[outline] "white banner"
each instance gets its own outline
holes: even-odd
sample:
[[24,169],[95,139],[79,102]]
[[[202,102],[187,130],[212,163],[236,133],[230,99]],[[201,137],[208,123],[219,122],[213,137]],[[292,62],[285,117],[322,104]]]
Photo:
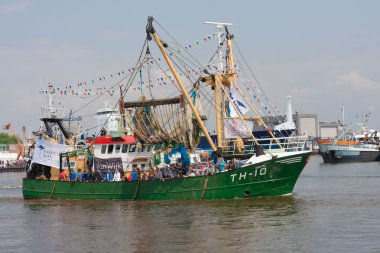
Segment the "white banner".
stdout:
[[249,110],[248,106],[245,101],[244,99],[236,88],[235,85],[232,84],[230,90],[230,98],[231,100],[229,102],[229,116],[232,117],[236,117],[241,116],[248,112]]
[[238,119],[226,119],[224,122],[225,137],[228,138],[252,138],[253,121],[246,121]]
[[58,168],[60,167],[59,160],[59,155],[60,153],[69,151],[69,147],[66,145],[58,144],[49,142],[44,140],[40,137],[36,137],[35,150],[32,160],[32,163],[36,163],[44,165],[53,167]]

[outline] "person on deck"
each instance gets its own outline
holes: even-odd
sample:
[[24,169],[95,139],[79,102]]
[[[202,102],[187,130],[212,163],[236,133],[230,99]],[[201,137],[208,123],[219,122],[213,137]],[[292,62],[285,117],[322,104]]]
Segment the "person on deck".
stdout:
[[205,169],[202,163],[200,162],[198,162],[198,165],[199,169],[201,172]]
[[106,174],[105,181],[108,182],[112,182],[113,178],[113,175],[111,171],[109,169]]
[[121,175],[119,171],[117,170],[119,169],[115,169],[115,172],[113,177],[113,181],[121,181]]
[[65,171],[62,170],[59,174],[59,180],[62,181],[67,181],[67,176],[65,172]]
[[85,171],[84,172],[82,176],[82,180],[83,182],[87,182],[90,181],[90,174],[87,170]]
[[70,181],[73,181],[71,182],[76,181],[76,172],[72,169],[70,169],[69,177]]
[[76,174],[76,181],[81,182],[83,177],[83,175],[80,168],[79,170],[78,168],[78,172]]
[[219,170],[220,172],[224,171],[226,164],[226,160],[225,162],[223,157],[220,158]]
[[157,166],[156,171],[154,175],[153,180],[161,180],[163,179],[163,175],[161,170],[160,170]]
[[195,169],[193,166],[194,165],[191,165],[188,170],[187,172],[187,176],[196,176]]
[[153,180],[155,173],[153,168],[150,168],[148,174],[148,180]]
[[236,141],[236,150],[238,154],[241,154],[244,148],[244,143],[242,139],[241,138],[237,138]]
[[141,176],[141,180],[148,180],[149,178],[147,172],[143,172]]
[[173,172],[171,168],[169,168],[168,173],[168,178],[174,178],[175,177]]
[[134,168],[132,172],[131,173],[131,181],[138,181],[138,173],[137,169]]
[[168,174],[166,167],[167,166],[163,166],[160,170],[161,170],[163,177],[163,178],[167,178],[167,172]]

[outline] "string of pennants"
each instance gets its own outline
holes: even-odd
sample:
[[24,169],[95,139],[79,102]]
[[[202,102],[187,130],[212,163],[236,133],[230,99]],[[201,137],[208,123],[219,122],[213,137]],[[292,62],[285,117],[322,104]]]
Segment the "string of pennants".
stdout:
[[[121,85],[111,88],[103,86],[104,87],[96,87],[88,86],[85,83],[81,85],[75,86],[68,85],[62,88],[58,87],[54,87],[50,82],[47,90],[40,90],[40,94],[48,94],[66,96],[88,97],[92,96],[107,95],[114,96],[112,95],[118,94],[119,88]],[[151,79],[149,83],[143,81],[141,82],[137,81],[132,84],[131,87],[134,91],[140,91],[146,88],[160,87],[175,83],[174,78],[170,75],[166,75],[168,76],[155,78],[154,80]],[[250,87],[244,82],[240,84],[242,84],[251,95],[251,99],[256,102],[256,104],[265,110],[266,114],[271,115],[273,114],[269,106],[266,105],[268,100],[256,86]],[[212,68],[211,64],[209,68]],[[277,109],[276,107],[273,108]]]
[[[119,93],[117,93],[120,86],[114,87],[111,89],[107,87],[86,87],[81,90],[73,89],[74,87],[67,86],[63,87],[65,88],[55,87],[50,83],[48,83],[49,89],[40,91],[41,94],[47,94],[67,96],[89,97],[94,95],[98,96],[103,94],[112,96]],[[252,96],[251,97],[256,103],[259,106],[264,110],[267,115],[274,115],[270,108],[270,107],[265,104],[269,100],[263,96],[259,88],[258,90],[256,86],[256,91],[251,91],[254,89],[250,88],[244,81],[243,85]],[[150,84],[151,88],[158,86],[162,87],[170,84],[174,84],[174,79],[171,75],[163,77],[159,77],[154,80],[150,80]],[[131,88],[135,91],[140,91],[150,86],[143,82],[138,81],[131,85]],[[273,108],[277,109],[276,107]]]
[[[266,116],[271,115],[272,115],[275,113],[279,113],[278,108],[274,105],[272,106],[265,104],[270,102],[269,101],[267,97],[263,94],[259,88],[253,85],[253,88],[249,87],[245,82],[242,83],[246,89],[253,98],[253,102],[254,100],[258,106],[265,110]],[[271,107],[273,107],[273,110],[271,110]],[[264,113],[262,112],[260,111],[260,113]],[[274,109],[275,111],[275,112],[273,111]]]
[[[184,50],[188,50],[191,49],[195,47],[203,44],[215,37],[217,36],[217,33],[213,33],[212,35],[209,35],[205,37],[201,40],[195,42],[184,47],[186,49]],[[221,37],[223,37],[226,35],[223,33],[222,32]]]
[[[89,81],[85,81],[75,84],[69,84],[60,89],[56,88],[56,93],[60,93],[62,95],[80,95],[79,92],[75,92],[74,87],[85,87],[90,84],[94,84],[99,82],[103,82],[108,79],[112,79],[116,77],[121,77],[131,73],[136,69],[132,67],[126,70],[120,71],[107,75],[101,76],[97,78],[92,79]],[[218,33],[213,33],[212,35],[208,35],[202,39],[195,42],[184,47],[187,50],[194,48],[205,43],[215,37]],[[106,87],[100,87],[95,89],[100,93],[107,89]],[[201,73],[193,69],[189,69],[189,74],[193,73],[197,75],[197,74]],[[86,96],[90,92],[95,90],[92,89],[90,90],[86,90],[89,92],[84,92],[82,95]],[[49,92],[45,90],[41,90],[41,94],[46,94]],[[217,70],[217,66],[209,66],[210,70],[212,68]],[[160,61],[162,60],[159,56],[156,60]],[[149,64],[154,64],[154,62],[150,60]],[[176,52],[181,53],[181,49]],[[172,56],[174,53],[168,53]],[[223,37],[226,35],[222,34],[221,36]]]
[[[89,81],[84,81],[79,83],[73,84],[68,84],[63,87],[55,87],[50,83],[48,83],[50,89],[41,89],[39,94],[49,94],[67,96],[78,96],[82,97],[87,96],[95,96],[104,94],[113,95],[117,92],[114,88],[110,89],[105,86],[99,87],[93,87],[92,85],[103,82],[107,80],[124,76],[132,73],[136,68],[132,67],[126,70],[120,71],[107,75],[92,79]],[[184,47],[187,50],[194,48],[205,43],[215,37],[218,33],[213,33],[212,35],[208,35],[202,39]],[[173,79],[170,75],[169,76],[160,78],[157,79],[159,85],[167,85],[167,82],[164,80]],[[198,70],[190,69],[189,68],[188,73],[197,75],[202,72]],[[217,66],[213,64],[210,64],[206,67],[210,70],[218,70]],[[141,90],[141,83],[138,81],[134,88],[132,84],[132,88]],[[144,64],[152,64],[156,63],[152,60]],[[161,57],[157,57],[157,61],[161,62],[162,61]],[[220,36],[224,37],[226,35],[223,34]],[[172,56],[173,56],[173,53],[168,53]],[[181,49],[176,52],[180,53]],[[181,72],[180,74],[182,77],[183,75]]]
[[[96,96],[104,94],[110,95],[114,95],[118,91],[116,87],[111,88],[104,86],[98,87],[94,86],[95,84],[95,79],[90,82],[83,82],[76,84],[69,84],[62,87],[56,87],[49,83],[48,84],[48,89],[41,89],[39,94],[47,94],[67,96],[78,96],[82,97],[89,96]],[[174,82],[174,77],[170,75],[167,75],[163,77],[159,77],[154,80],[150,80],[150,87],[167,85]],[[143,82],[138,81],[131,85],[134,90],[139,89],[140,91],[142,87],[150,88]],[[114,75],[108,75],[112,78],[125,76],[126,72],[125,71],[121,71]],[[214,64],[209,64],[205,67],[211,70],[218,70],[218,67]],[[187,71],[189,74],[193,74],[197,75],[202,72],[198,70],[190,69]],[[108,79],[105,77],[102,77],[98,80],[104,82]],[[128,69],[128,74],[136,69],[135,68]],[[152,59],[149,64],[153,65],[155,63]],[[162,60],[159,56],[156,61],[160,61]],[[184,74],[180,72],[180,76],[183,76]],[[144,63],[146,65],[149,63]]]
[[[89,81],[86,81],[75,84],[68,84],[62,87],[55,87],[50,83],[48,83],[48,90],[41,89],[39,94],[48,94],[66,96],[73,96],[84,97],[91,96],[108,95],[112,96],[119,91],[119,86],[111,88],[106,86],[96,87],[94,85],[99,83],[103,83],[107,80],[116,78],[120,78],[133,72],[136,68],[132,67],[125,70],[93,79]],[[149,85],[144,82],[136,82],[130,86],[134,90],[141,90],[145,88],[152,88],[166,85],[174,83],[174,79],[171,75],[167,75],[164,77],[158,77],[155,79],[150,81]],[[269,114],[274,114],[270,110],[269,106],[267,106],[263,103],[267,100],[256,86],[252,88],[244,82],[243,84],[248,92],[252,95],[255,102]],[[207,36],[201,40],[195,42],[184,47],[186,51],[192,49],[209,41],[218,34],[215,33]],[[203,67],[211,71],[219,71],[218,64],[210,63]],[[197,70],[190,68],[187,72],[192,75],[200,75],[203,70]],[[181,49],[174,52],[169,52],[170,56],[176,55],[176,52],[181,53]],[[156,63],[152,60],[148,61],[142,67],[149,64],[152,65]],[[155,59],[159,62],[164,61],[160,56]],[[180,72],[180,76],[185,75]],[[224,33],[220,36],[225,37]],[[256,95],[260,93],[260,96]]]

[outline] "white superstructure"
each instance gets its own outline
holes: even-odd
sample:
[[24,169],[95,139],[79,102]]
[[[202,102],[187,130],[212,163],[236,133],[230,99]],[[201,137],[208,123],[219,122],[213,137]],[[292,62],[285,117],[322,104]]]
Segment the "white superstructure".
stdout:
[[286,117],[287,121],[278,125],[274,126],[274,130],[285,130],[296,129],[295,124],[293,120],[292,113],[292,107],[291,96],[286,96],[287,100],[287,113]]
[[107,135],[108,134],[114,135],[121,131],[121,120],[122,120],[121,116],[118,111],[110,108],[109,107],[107,102],[104,102],[105,106],[97,111],[95,116],[96,122],[95,134],[97,135],[103,127],[107,131]]

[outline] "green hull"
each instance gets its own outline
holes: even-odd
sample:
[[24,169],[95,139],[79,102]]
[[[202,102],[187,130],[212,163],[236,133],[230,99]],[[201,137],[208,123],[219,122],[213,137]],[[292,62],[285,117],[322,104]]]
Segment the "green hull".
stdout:
[[164,200],[187,199],[226,199],[283,195],[292,193],[296,182],[299,176],[306,164],[312,152],[298,152],[300,153],[259,163],[231,171],[224,172],[209,176],[189,177],[178,179],[173,179],[162,181],[115,182],[79,182],[51,181],[28,179],[23,179],[23,185],[22,189],[24,198],[67,199],[106,200]]

